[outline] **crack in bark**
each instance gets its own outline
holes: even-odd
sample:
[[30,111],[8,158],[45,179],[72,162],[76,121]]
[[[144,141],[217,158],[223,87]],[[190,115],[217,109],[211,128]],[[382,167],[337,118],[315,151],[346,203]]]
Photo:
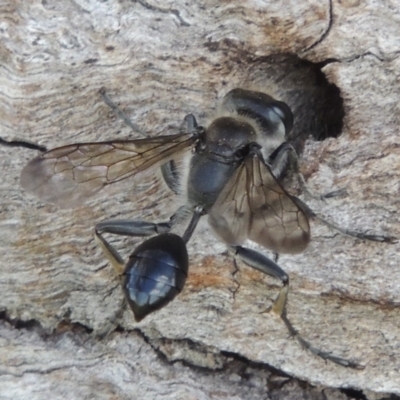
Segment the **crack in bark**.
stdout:
[[157,6],[155,6],[143,0],[133,0],[133,1],[138,3],[143,7],[149,10],[159,12],[165,14],[172,14],[177,17],[179,21],[181,26],[186,26],[184,27],[192,26],[182,18],[180,14],[179,10],[171,8],[170,9],[166,8],[162,8]]
[[234,270],[232,274],[233,281],[236,283],[236,288],[232,289],[231,291],[233,299],[235,302],[236,295],[239,290],[241,286],[236,276],[239,271],[239,268],[235,259],[233,259]]
[[299,53],[305,53],[313,49],[323,41],[328,35],[333,25],[333,7],[332,0],[329,0],[328,17],[328,23],[327,27],[323,33],[321,34],[320,38],[315,41],[314,43],[307,47]]
[[392,62],[400,57],[400,50],[387,54],[383,56],[383,57],[376,54],[371,51],[367,51],[363,53],[354,55],[341,59],[337,59],[338,62],[345,63],[350,63],[352,62],[363,58],[372,57],[381,62]]
[[331,298],[336,299],[341,302],[345,304],[357,304],[366,305],[366,304],[375,306],[378,309],[382,311],[388,311],[397,310],[400,305],[398,302],[390,301],[379,299],[367,299],[364,297],[358,297],[354,295],[350,295],[350,293],[339,288],[333,286],[331,290],[320,293],[321,297],[326,298]]
[[58,323],[56,327],[49,329],[44,328],[42,324],[39,320],[35,319],[30,319],[26,320],[19,318],[12,318],[8,315],[7,310],[0,311],[0,321],[3,321],[7,323],[17,330],[35,331],[43,340],[50,338],[57,337],[60,333],[62,331],[68,330],[75,333],[79,331],[84,333],[89,336],[94,330],[90,327],[78,322],[70,322],[68,315],[71,312],[68,310],[62,319]]
[[[134,332],[138,334],[153,350],[162,361],[169,365],[177,363],[181,363],[186,366],[201,372],[210,373],[217,371],[225,371],[227,362],[226,358],[219,349],[199,342],[196,342],[190,339],[171,339],[163,337],[153,338],[147,336],[145,332],[139,329],[135,329]],[[205,364],[197,364],[189,357],[193,355],[189,353],[194,353],[205,359],[208,358],[213,358],[215,362],[215,368]],[[184,351],[185,354],[188,354],[188,357],[174,357],[173,354],[169,355],[163,348],[166,350],[168,346],[177,348]]]

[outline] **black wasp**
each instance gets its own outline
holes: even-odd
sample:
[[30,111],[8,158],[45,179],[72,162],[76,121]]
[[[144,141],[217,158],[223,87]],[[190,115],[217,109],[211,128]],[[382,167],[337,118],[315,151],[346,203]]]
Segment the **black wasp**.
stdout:
[[[163,307],[176,297],[184,287],[188,271],[188,256],[186,244],[191,237],[201,217],[207,215],[209,224],[218,237],[224,241],[232,254],[247,265],[280,280],[283,285],[271,309],[282,318],[290,332],[303,346],[319,356],[344,366],[358,368],[358,364],[329,354],[313,347],[298,334],[286,316],[289,277],[275,262],[262,254],[241,245],[248,239],[276,253],[298,253],[305,249],[310,239],[309,218],[316,218],[347,235],[382,242],[394,242],[395,238],[378,235],[369,235],[340,228],[315,215],[303,202],[288,193],[282,186],[282,180],[289,169],[296,171],[300,182],[305,183],[298,171],[296,151],[286,140],[293,125],[293,114],[288,106],[264,93],[234,88],[223,99],[219,116],[206,128],[199,126],[191,113],[185,119],[185,128],[179,134],[133,140],[124,140],[66,145],[46,152],[31,161],[23,170],[21,177],[22,186],[43,200],[65,207],[78,205],[105,186],[133,176],[152,167],[160,166],[163,177],[171,191],[185,195],[185,203],[165,222],[155,223],[138,220],[113,220],[96,224],[95,234],[104,252],[120,275],[124,294],[138,322],[150,313]],[[112,245],[103,237],[104,233],[131,236],[152,236],[136,248],[126,264]],[[170,232],[177,225],[186,221],[187,227],[182,237]],[[175,161],[184,157],[189,158],[187,171],[179,170]]]

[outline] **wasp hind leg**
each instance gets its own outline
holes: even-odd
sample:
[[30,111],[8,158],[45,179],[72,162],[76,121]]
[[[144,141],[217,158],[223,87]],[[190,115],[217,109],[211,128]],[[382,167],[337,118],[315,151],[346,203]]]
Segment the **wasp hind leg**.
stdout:
[[145,237],[168,232],[176,225],[181,223],[186,220],[187,216],[190,211],[186,206],[180,206],[177,210],[170,218],[168,221],[157,223],[150,222],[142,220],[109,220],[99,223],[95,227],[95,235],[100,241],[105,240],[102,236],[103,233],[108,233],[121,236],[138,237]]
[[332,355],[328,352],[323,351],[313,346],[301,336],[297,330],[293,326],[287,316],[286,309],[289,287],[289,276],[276,263],[260,253],[250,249],[240,246],[232,246],[228,249],[233,253],[235,257],[242,261],[247,265],[268,275],[280,280],[283,285],[273,305],[268,311],[273,312],[279,316],[287,328],[291,336],[297,340],[303,349],[309,350],[309,351],[325,360],[328,360],[345,367],[359,369],[363,369],[364,367],[352,361]]
[[100,245],[103,252],[114,268],[118,275],[122,275],[125,268],[125,263],[115,248],[104,238],[103,234],[106,233],[122,236],[139,237],[145,237],[157,234],[166,233],[171,230],[173,223],[170,221],[159,223],[154,223],[141,220],[109,220],[97,224],[95,228],[95,239]]

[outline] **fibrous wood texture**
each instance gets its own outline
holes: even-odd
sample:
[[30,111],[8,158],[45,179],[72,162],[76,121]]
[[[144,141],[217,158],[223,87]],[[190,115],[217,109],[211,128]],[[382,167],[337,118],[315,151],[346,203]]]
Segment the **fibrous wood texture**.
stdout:
[[[189,246],[191,269],[186,288],[171,305],[136,325],[128,309],[117,321],[119,328],[102,340],[95,335],[109,325],[120,308],[122,294],[115,274],[93,240],[93,225],[109,218],[138,218],[161,221],[167,219],[178,203],[150,177],[134,186],[128,181],[106,190],[76,209],[64,210],[42,203],[20,188],[19,172],[35,152],[1,147],[0,249],[1,339],[0,399],[91,398],[192,399],[349,398],[353,392],[342,393],[329,388],[355,389],[369,399],[383,398],[385,392],[400,395],[400,246],[352,240],[313,223],[311,244],[302,255],[280,256],[279,263],[292,278],[288,314],[296,328],[312,344],[341,357],[359,361],[366,369],[351,370],[326,362],[301,349],[278,320],[263,312],[277,293],[277,283],[232,260],[204,224],[198,228]],[[301,69],[294,55],[314,63],[341,92],[345,117],[341,136],[320,141],[307,140],[302,149],[301,168],[312,191],[323,193],[345,188],[348,196],[307,203],[342,226],[399,236],[399,102],[400,6],[397,1],[206,1],[34,1],[3,1],[0,7],[0,137],[25,139],[50,147],[75,142],[107,140],[138,136],[113,115],[97,91],[102,87],[142,130],[154,135],[174,133],[187,113],[194,113],[201,124],[207,125],[224,93],[243,84],[276,94],[297,110],[296,120],[318,135],[342,124],[340,112],[324,120],[332,101],[305,103],[322,84],[320,80],[283,70],[271,73],[271,62],[282,59],[296,71]],[[118,240],[114,242],[126,257],[138,241]],[[309,382],[314,388],[290,379],[286,376]]]

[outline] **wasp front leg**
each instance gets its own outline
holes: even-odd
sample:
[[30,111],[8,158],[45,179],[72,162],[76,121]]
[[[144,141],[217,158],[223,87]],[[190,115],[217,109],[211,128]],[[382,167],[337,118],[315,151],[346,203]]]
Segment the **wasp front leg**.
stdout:
[[271,168],[272,172],[277,179],[280,179],[288,169],[295,174],[301,190],[307,197],[318,200],[325,200],[334,197],[342,197],[348,194],[347,193],[346,189],[340,189],[320,195],[313,193],[309,188],[302,173],[300,172],[298,155],[294,147],[289,142],[284,142],[275,150],[268,161]]
[[284,174],[288,170],[292,171],[296,176],[299,185],[302,191],[307,197],[319,200],[325,199],[330,194],[324,195],[317,195],[312,192],[308,187],[302,174],[299,169],[299,164],[297,152],[291,144],[287,142],[284,142],[273,152],[269,158],[268,162],[271,168],[273,175],[279,180]]
[[293,326],[287,316],[286,309],[288,299],[289,283],[289,277],[283,269],[278,266],[275,262],[258,252],[241,246],[231,246],[229,249],[235,256],[249,266],[268,275],[280,280],[283,285],[274,303],[269,311],[272,311],[280,317],[286,326],[289,332],[300,344],[303,348],[324,359],[349,368],[362,369],[363,367],[356,363],[349,360],[334,356],[313,346],[301,336],[297,330]]

